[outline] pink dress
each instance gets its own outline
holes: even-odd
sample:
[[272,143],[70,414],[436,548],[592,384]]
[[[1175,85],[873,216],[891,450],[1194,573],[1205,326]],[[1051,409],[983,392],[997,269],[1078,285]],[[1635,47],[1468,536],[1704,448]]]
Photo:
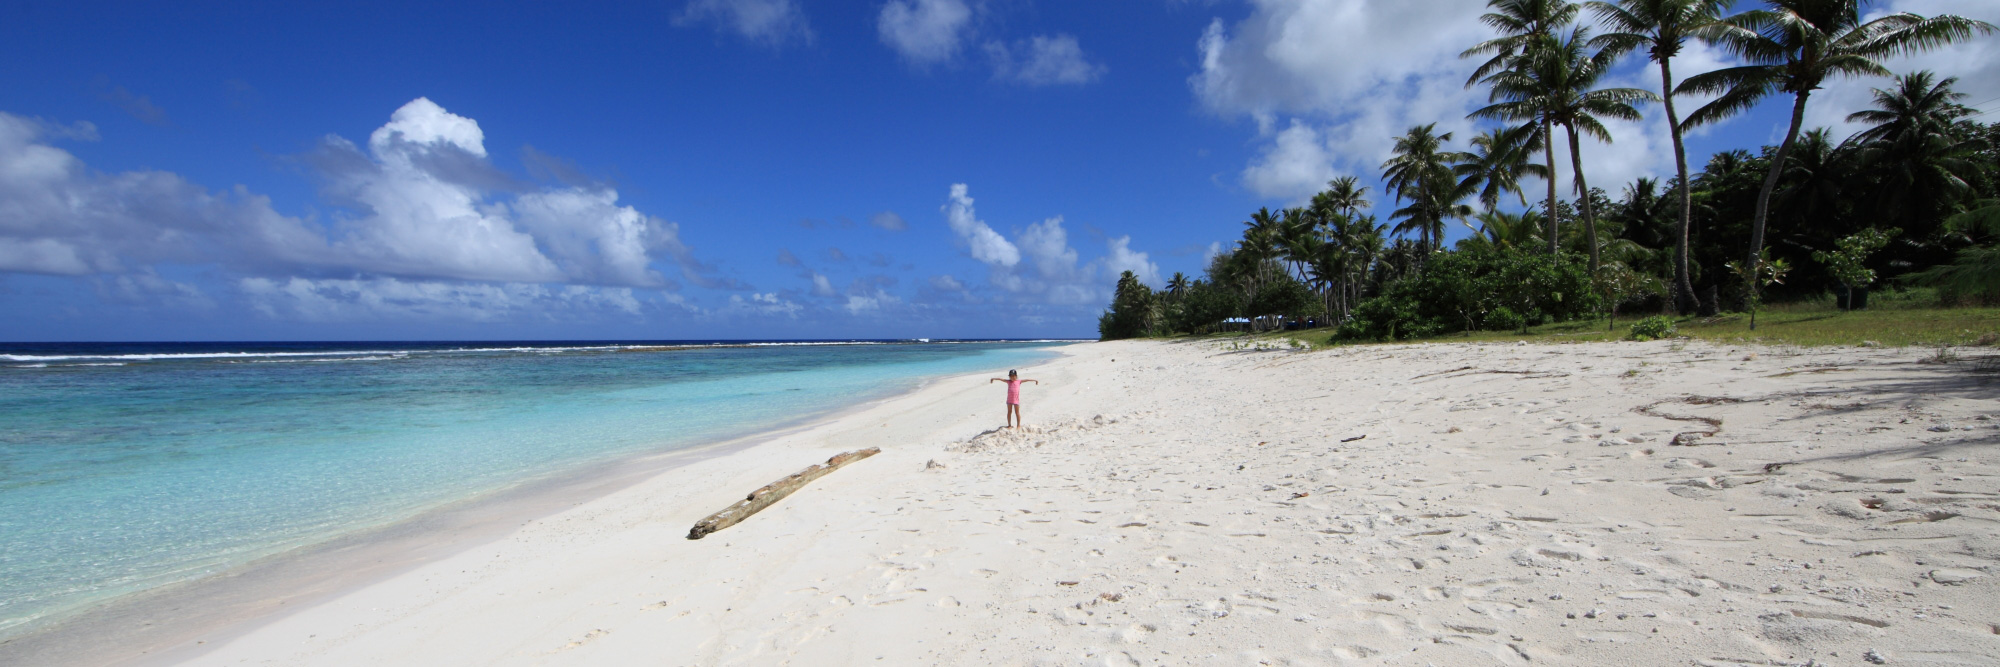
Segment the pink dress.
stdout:
[[1005,381],[1008,387],[1007,400],[1008,405],[1020,405],[1020,388],[1023,380],[1014,379]]

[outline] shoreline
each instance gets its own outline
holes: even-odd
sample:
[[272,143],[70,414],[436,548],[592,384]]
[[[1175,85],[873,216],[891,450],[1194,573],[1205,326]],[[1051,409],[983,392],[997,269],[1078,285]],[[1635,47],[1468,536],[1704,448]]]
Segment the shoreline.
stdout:
[[[853,404],[789,419],[717,441],[666,450],[619,456],[445,503],[387,523],[357,528],[321,541],[267,555],[217,573],[115,596],[0,642],[0,664],[157,665],[193,659],[215,647],[297,611],[493,541],[534,522],[703,461],[738,454],[846,419],[920,392],[949,376],[916,376]],[[1054,353],[1037,364],[1062,357],[1059,348],[1047,348]]]

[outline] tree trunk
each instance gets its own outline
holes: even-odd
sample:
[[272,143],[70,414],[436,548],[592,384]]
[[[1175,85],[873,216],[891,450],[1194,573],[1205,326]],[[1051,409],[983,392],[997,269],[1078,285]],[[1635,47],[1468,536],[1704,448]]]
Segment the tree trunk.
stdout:
[[1579,197],[1579,207],[1585,228],[1588,251],[1590,277],[1596,278],[1600,264],[1600,256],[1590,195],[1580,157],[1580,143],[1578,133],[1573,125],[1565,125],[1570,146],[1575,182]]
[[1673,292],[1675,309],[1683,315],[1699,311],[1700,305],[1692,286],[1690,268],[1691,188],[1683,136],[1678,115],[1673,102],[1674,87],[1668,58],[1661,58],[1660,65],[1663,87],[1663,101],[1670,128],[1670,134],[1675,154],[1677,170],[1680,181],[1679,195],[1680,211],[1676,233]]
[[1550,256],[1559,254],[1557,204],[1557,172],[1553,150],[1553,124],[1544,116],[1543,121],[1545,163],[1548,167],[1547,182],[1547,242]]
[[[1750,243],[1747,255],[1748,266],[1755,267],[1761,258],[1770,200],[1783,168],[1785,159],[1800,131],[1810,91],[1796,92],[1795,102],[1787,135],[1772,158],[1772,162],[1759,194],[1753,217]],[[1747,287],[1750,299],[1754,301],[1760,288],[1754,278]],[[1753,311],[1753,329],[1755,319]]]

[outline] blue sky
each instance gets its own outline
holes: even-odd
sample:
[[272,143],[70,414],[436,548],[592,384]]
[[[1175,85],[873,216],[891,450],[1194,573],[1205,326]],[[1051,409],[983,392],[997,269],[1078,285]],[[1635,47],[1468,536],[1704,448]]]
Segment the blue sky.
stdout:
[[[1210,248],[1233,241],[1250,210],[1296,203],[1337,173],[1374,178],[1394,133],[1430,121],[1467,135],[1484,91],[1464,89],[1463,47],[1484,37],[1478,0],[1415,3],[1330,0],[1056,2],[1021,0],[672,0],[578,7],[575,3],[16,3],[0,8],[0,303],[0,340],[1014,337],[1091,336],[1117,271],[1133,269],[1150,280],[1199,271]],[[1615,191],[1635,176],[1670,172],[1663,127],[1653,120],[1615,130],[1617,146],[1585,145],[1592,184]],[[1962,77],[1974,103],[2000,94],[2000,52],[1990,40],[1897,64]],[[1773,106],[1695,137],[1694,163],[1714,150],[1775,140],[1782,111]],[[1838,83],[1816,98],[1815,125],[1838,125],[1880,81]],[[1978,0],[1900,0],[1875,7],[2000,20],[2000,8]],[[1676,70],[1691,74],[1727,60],[1697,47]],[[1652,86],[1658,78],[1637,59],[1627,64],[1630,85]]]

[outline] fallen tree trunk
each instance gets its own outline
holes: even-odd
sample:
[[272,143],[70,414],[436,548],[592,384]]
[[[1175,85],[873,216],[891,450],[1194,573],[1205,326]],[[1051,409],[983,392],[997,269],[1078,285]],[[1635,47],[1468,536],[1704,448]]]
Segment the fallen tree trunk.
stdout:
[[696,523],[689,532],[687,539],[694,540],[736,524],[798,490],[810,482],[852,462],[867,458],[880,452],[879,448],[867,449],[843,453],[830,457],[824,464],[815,464],[799,472],[753,491],[743,500]]

